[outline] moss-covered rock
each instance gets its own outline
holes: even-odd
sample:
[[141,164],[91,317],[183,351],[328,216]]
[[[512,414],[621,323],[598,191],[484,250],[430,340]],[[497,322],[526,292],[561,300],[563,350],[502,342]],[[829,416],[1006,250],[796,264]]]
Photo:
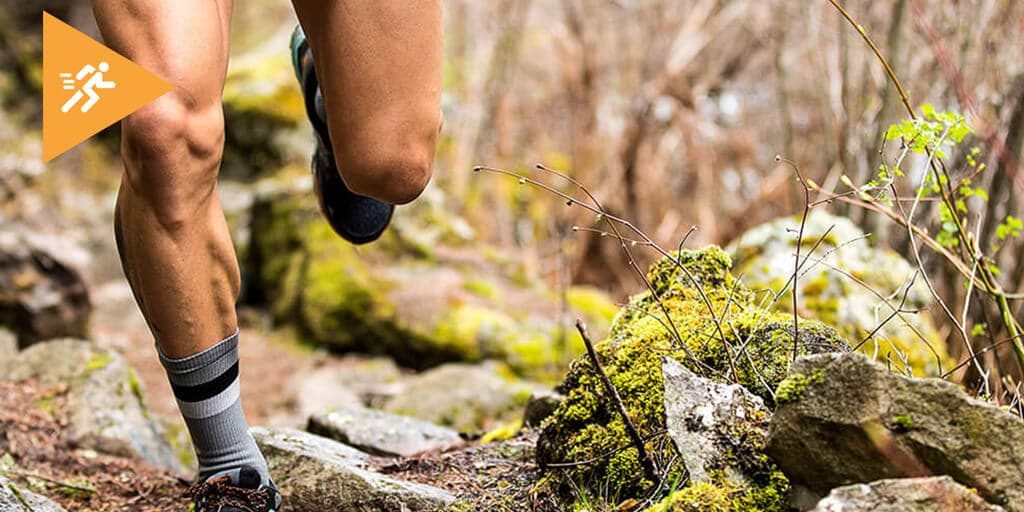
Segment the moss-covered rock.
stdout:
[[[892,309],[879,297],[887,297],[892,305],[899,307],[905,291],[907,300],[901,307],[905,310],[923,310],[933,302],[930,293],[920,275],[910,286],[914,268],[894,251],[873,246],[869,237],[848,219],[815,210],[808,217],[804,229],[801,258],[809,258],[799,277],[798,305],[801,315],[818,319],[831,325],[854,344],[864,341],[860,351],[891,363],[894,367],[917,376],[936,376],[951,366],[945,345],[927,312],[906,313],[891,319]],[[764,224],[745,233],[727,248],[736,263],[735,272],[751,290],[764,290],[763,297],[771,297],[788,285],[793,271],[799,217],[788,217]],[[777,310],[792,312],[792,293],[788,290],[776,303]],[[821,240],[814,252],[809,251]]]
[[[458,220],[436,221],[441,212],[429,193],[425,203],[399,209],[394,224],[377,243],[356,248],[336,235],[322,218],[309,187],[293,173],[265,180],[258,186],[248,219],[249,231],[244,274],[246,302],[269,306],[277,321],[297,324],[307,339],[339,351],[356,351],[390,355],[404,366],[421,369],[447,362],[473,362],[491,359],[503,361],[518,374],[549,381],[561,377],[569,361],[583,349],[567,335],[568,319],[579,315],[598,326],[607,325],[613,314],[609,299],[597,290],[570,290],[565,305],[559,305],[560,296],[538,279],[522,279],[521,265],[486,258],[487,246],[475,241]],[[566,312],[561,323],[554,311]],[[433,219],[423,228],[423,218]]]
[[305,114],[305,107],[287,52],[290,30],[295,25],[290,21],[278,18],[270,22],[276,27],[258,28],[248,23],[246,32],[257,31],[265,33],[265,38],[257,44],[250,44],[234,52],[227,73],[223,96],[226,127],[222,175],[245,179],[275,171],[284,163],[307,159],[313,148],[313,141]]
[[[664,384],[661,369],[663,357],[674,359],[699,376],[741,384],[770,404],[774,403],[773,391],[786,374],[795,349],[800,354],[850,350],[848,344],[832,329],[814,320],[800,320],[798,342],[794,343],[792,316],[758,307],[754,295],[730,274],[730,259],[720,248],[710,247],[701,251],[683,251],[653,264],[648,276],[653,288],[633,297],[614,320],[609,337],[595,345],[596,353],[608,377],[617,388],[627,410],[656,460],[664,467],[677,456],[671,443],[665,442]],[[537,447],[540,464],[590,462],[551,472],[548,480],[586,488],[602,495],[622,498],[637,497],[650,490],[652,483],[643,477],[635,448],[631,448],[621,416],[616,412],[591,362],[585,358],[576,359],[559,390],[567,397],[547,421]],[[669,480],[683,477],[678,470],[668,475]]]
[[984,498],[1009,510],[1024,510],[1024,488],[1019,484],[1024,465],[1019,446],[1024,446],[1024,423],[1018,417],[991,404],[974,399],[953,383],[932,378],[924,379],[904,377],[860,353],[814,355],[797,359],[792,368],[793,376],[783,382],[799,382],[791,388],[801,390],[788,401],[779,405],[770,421],[766,450],[795,486],[804,487],[804,495],[821,498],[835,487],[884,479],[946,474],[967,487],[974,488]]

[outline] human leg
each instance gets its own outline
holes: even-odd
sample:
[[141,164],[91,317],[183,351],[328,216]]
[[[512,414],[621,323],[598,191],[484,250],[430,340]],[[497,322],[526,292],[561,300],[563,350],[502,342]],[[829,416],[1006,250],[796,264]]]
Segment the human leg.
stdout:
[[442,45],[441,4],[439,0],[408,2],[397,0],[349,0],[334,2],[315,0],[293,0],[297,14],[310,42],[320,85],[323,92],[334,156],[344,182],[353,192],[397,204],[408,203],[420,194],[430,178],[440,120]]
[[221,98],[228,57],[228,31],[231,0],[93,0],[94,13],[108,45],[175,85],[175,89],[122,121],[122,156],[125,167],[115,214],[115,233],[124,269],[140,307],[150,327],[195,446],[203,478],[232,471],[237,478],[241,467],[254,468],[264,483],[270,482],[266,464],[248,431],[240,403],[238,387],[237,322],[234,309],[240,281],[238,265],[215,186],[223,148],[224,130]]

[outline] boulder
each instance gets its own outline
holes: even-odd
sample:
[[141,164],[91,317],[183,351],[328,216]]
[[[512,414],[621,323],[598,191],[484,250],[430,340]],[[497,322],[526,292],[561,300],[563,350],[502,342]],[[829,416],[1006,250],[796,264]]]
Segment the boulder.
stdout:
[[580,289],[568,294],[563,308],[560,295],[530,274],[517,258],[475,240],[464,220],[452,214],[439,190],[429,189],[415,204],[397,210],[393,225],[378,242],[357,248],[338,237],[322,218],[306,179],[298,187],[295,174],[284,173],[260,182],[249,220],[250,241],[245,258],[246,303],[269,306],[276,320],[296,325],[307,339],[338,352],[360,352],[391,356],[401,365],[420,370],[448,362],[477,362],[490,359],[505,361],[519,375],[551,380],[560,376],[567,362],[583,348],[567,340],[561,324],[569,323],[551,313],[564,310],[566,318],[580,315],[596,324],[610,321],[611,301],[602,291]]
[[479,433],[515,419],[519,416],[525,403],[532,393],[541,390],[540,386],[518,379],[501,364],[489,362],[475,365],[449,363],[406,379],[403,383],[403,390],[384,403],[384,410],[392,413],[405,415],[449,427],[465,433]]
[[828,496],[819,502],[812,512],[931,512],[935,511],[950,512],[999,512],[1006,509],[988,503],[973,490],[965,487],[948,476],[882,480],[869,484],[857,484],[833,489]]
[[[698,251],[683,250],[652,264],[647,276],[656,296],[647,291],[632,297],[615,318],[608,338],[595,344],[595,352],[605,373],[616,387],[626,409],[654,457],[661,461],[677,460],[679,454],[673,443],[665,442],[666,421],[665,390],[662,368],[666,356],[700,377],[723,383],[741,384],[771,407],[775,387],[785,376],[795,349],[801,354],[849,350],[849,346],[834,330],[816,321],[800,320],[797,342],[793,341],[793,316],[760,308],[756,295],[737,282],[730,272],[730,258],[717,246]],[[613,404],[590,358],[577,358],[557,390],[566,397],[543,426],[536,451],[542,468],[550,464],[563,466],[550,470],[548,482],[558,483],[561,493],[571,495],[573,486],[584,486],[593,492],[644,500],[655,484],[643,478],[636,451],[631,445],[623,420]],[[684,478],[683,466],[676,464],[666,477],[668,482]],[[767,487],[774,487],[772,471],[762,471],[758,477]],[[757,460],[749,460],[750,466],[768,466]],[[764,456],[752,450],[751,457],[763,460]]]
[[1024,510],[1024,486],[1020,485],[1024,464],[1019,448],[1024,445],[1024,421],[997,407],[970,397],[959,386],[937,379],[918,379],[901,376],[859,354],[825,354],[801,358],[795,364],[790,375],[779,387],[776,398],[779,405],[770,422],[768,452],[795,485],[801,486],[820,497],[835,487],[884,479],[948,474],[963,485],[974,488],[987,500],[1011,510]]
[[450,494],[430,486],[400,480],[374,472],[368,454],[325,438],[296,430],[257,428],[251,430],[267,461],[291,512],[320,512],[324,510],[356,510],[364,512],[389,512],[398,510],[417,511],[434,510],[451,503],[454,499]]
[[332,439],[374,455],[398,457],[409,457],[426,452],[448,449],[461,443],[462,439],[456,431],[427,422],[404,416],[397,415],[362,407],[347,407],[311,416],[307,428],[309,432]]
[[80,273],[74,268],[61,260],[58,255],[32,242],[31,238],[6,230],[0,236],[0,324],[10,327],[18,337],[20,346],[24,347],[39,341],[60,337],[83,337],[86,333],[91,306],[87,287]]
[[0,512],[64,512],[63,508],[49,499],[20,488],[1,475],[0,476]]
[[10,380],[34,379],[45,385],[67,385],[68,409],[68,425],[62,434],[76,446],[109,454],[143,460],[157,467],[178,471],[182,470],[182,465],[169,445],[160,426],[149,414],[137,376],[121,356],[87,341],[60,339],[36,344],[19,353],[9,366],[6,377]]
[[[924,310],[934,301],[923,279],[919,276],[911,283],[915,268],[893,250],[874,246],[870,237],[848,219],[832,215],[822,210],[813,210],[805,222],[801,258],[809,258],[799,277],[798,307],[801,315],[828,323],[854,344],[859,343],[873,333],[873,337],[861,346],[861,352],[889,361],[903,371],[919,376],[937,376],[951,367],[945,344],[930,315]],[[750,288],[778,291],[785,287],[792,276],[800,217],[786,217],[761,225],[743,234],[727,247],[735,264],[735,273],[744,275],[744,281]],[[907,300],[901,307],[906,310],[923,310],[918,313],[905,313],[886,322],[893,310],[879,297],[888,297],[892,306],[899,307],[905,291]],[[778,310],[792,312],[792,292],[787,292],[775,303]],[[810,252],[819,239],[820,244]]]

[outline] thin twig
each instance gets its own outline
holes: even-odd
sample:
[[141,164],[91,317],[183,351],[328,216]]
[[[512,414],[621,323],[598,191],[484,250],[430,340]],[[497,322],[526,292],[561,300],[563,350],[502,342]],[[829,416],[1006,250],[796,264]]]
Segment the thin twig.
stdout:
[[613,403],[621,416],[625,425],[626,430],[638,452],[639,461],[649,479],[657,484],[660,480],[656,466],[654,462],[646,448],[644,441],[636,427],[632,421],[616,388],[603,369],[586,329],[586,325],[581,319],[577,319],[576,327],[580,334],[592,363]]

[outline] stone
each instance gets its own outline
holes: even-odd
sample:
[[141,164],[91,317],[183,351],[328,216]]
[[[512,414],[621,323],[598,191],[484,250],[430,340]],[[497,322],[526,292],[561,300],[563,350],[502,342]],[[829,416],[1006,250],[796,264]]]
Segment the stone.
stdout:
[[383,409],[388,412],[409,416],[452,428],[463,433],[480,433],[517,418],[527,400],[540,386],[516,378],[502,365],[491,362],[474,365],[455,363],[446,364],[411,377],[404,381],[404,389],[395,396],[385,402]]
[[710,472],[717,470],[735,471],[729,460],[734,448],[752,436],[757,436],[762,444],[766,434],[766,424],[769,413],[762,400],[748,391],[742,386],[734,384],[720,384],[698,376],[673,359],[665,358],[662,365],[667,430],[693,483],[711,482]]
[[[341,384],[338,377],[339,373],[335,368],[318,368],[300,376],[291,384],[295,389],[295,410],[289,412],[287,416],[298,422],[320,412],[347,407],[357,407],[363,404],[360,398],[351,390]],[[300,428],[304,425],[298,424],[295,428]]]
[[411,457],[425,452],[446,450],[459,444],[463,441],[456,431],[416,419],[375,410],[363,407],[343,407],[327,413],[316,414],[310,417],[307,430],[312,433],[333,439],[337,441],[374,455],[398,457]]
[[62,254],[45,249],[42,244],[32,243],[32,237],[11,231],[0,232],[0,325],[9,327],[17,335],[21,348],[42,340],[63,337],[81,337],[86,334],[89,317],[92,308],[86,284],[78,270],[61,259]]
[[[801,258],[808,258],[799,280],[798,306],[802,316],[820,320],[836,328],[842,336],[856,343],[874,334],[860,349],[865,354],[877,354],[879,360],[889,360],[903,371],[918,376],[937,376],[951,367],[945,344],[927,310],[934,300],[923,278],[912,279],[916,268],[893,250],[874,246],[870,237],[848,219],[832,215],[822,210],[813,210],[805,222]],[[739,237],[727,247],[735,265],[734,273],[743,275],[745,284],[752,289],[781,290],[791,279],[800,217],[784,217],[751,229]],[[921,312],[904,314],[886,321],[893,310],[878,297],[888,297],[892,306],[899,307],[905,291],[907,299],[902,308]],[[780,311],[792,313],[792,292],[787,292],[775,304]],[[811,249],[820,238],[820,243],[812,254]]]
[[0,512],[64,512],[64,508],[50,500],[42,496],[20,488],[1,475],[0,476]]
[[812,512],[992,512],[1005,511],[1003,507],[988,503],[973,490],[965,487],[947,476],[934,477],[882,480],[869,484],[856,484],[835,489],[825,498],[819,502]]
[[438,509],[454,501],[454,497],[442,490],[426,485],[400,480],[375,472],[368,454],[329,439],[296,430],[254,427],[252,433],[268,461],[272,473],[291,511],[296,512],[320,512],[326,510],[357,510],[361,512],[422,511]]
[[909,378],[895,373],[858,353],[814,355],[798,359],[776,394],[778,406],[771,420],[767,450],[793,483],[820,497],[835,487],[884,479],[948,474],[961,484],[975,489],[988,501],[1012,510],[1024,510],[1024,486],[1020,485],[1024,462],[1019,451],[1024,444],[1024,422],[1004,410],[970,397],[958,386],[942,380]]
[[549,417],[557,408],[564,399],[564,395],[550,390],[544,390],[533,393],[528,400],[524,408],[523,421],[524,426],[529,427],[539,427],[545,419]]
[[77,447],[114,455],[144,460],[156,467],[179,471],[184,468],[166,439],[163,430],[150,415],[136,375],[121,356],[87,341],[68,339],[61,339],[39,343],[20,352],[10,365],[7,378],[11,380],[35,379],[44,385],[67,385],[68,407],[68,424],[63,435]]

